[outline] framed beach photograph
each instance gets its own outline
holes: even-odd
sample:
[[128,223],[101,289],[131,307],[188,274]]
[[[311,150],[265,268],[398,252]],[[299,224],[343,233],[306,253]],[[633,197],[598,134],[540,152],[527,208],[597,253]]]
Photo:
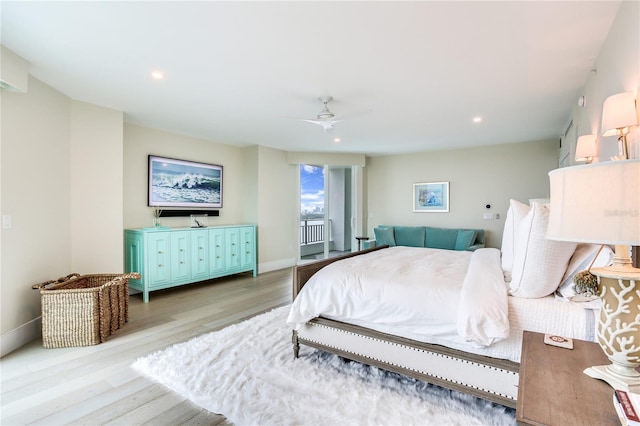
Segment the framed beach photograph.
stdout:
[[417,183],[413,184],[413,212],[449,212],[449,182],[430,182],[428,183]]
[[149,155],[148,168],[148,205],[152,207],[161,207],[222,208],[223,169],[221,165],[210,164]]

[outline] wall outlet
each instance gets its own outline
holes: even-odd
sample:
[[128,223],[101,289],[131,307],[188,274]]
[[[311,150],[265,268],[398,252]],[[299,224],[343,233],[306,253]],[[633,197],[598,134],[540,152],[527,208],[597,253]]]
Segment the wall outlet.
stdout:
[[492,213],[484,213],[483,215],[483,219],[486,220],[493,220],[495,219],[495,215]]

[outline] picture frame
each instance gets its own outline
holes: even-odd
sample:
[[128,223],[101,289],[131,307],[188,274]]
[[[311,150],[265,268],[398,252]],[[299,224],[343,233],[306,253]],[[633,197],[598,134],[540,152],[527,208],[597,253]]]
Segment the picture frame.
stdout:
[[437,213],[449,212],[449,182],[429,182],[425,183],[413,183],[413,212],[439,212]]
[[148,206],[155,207],[221,208],[223,199],[223,167],[220,165],[148,155]]

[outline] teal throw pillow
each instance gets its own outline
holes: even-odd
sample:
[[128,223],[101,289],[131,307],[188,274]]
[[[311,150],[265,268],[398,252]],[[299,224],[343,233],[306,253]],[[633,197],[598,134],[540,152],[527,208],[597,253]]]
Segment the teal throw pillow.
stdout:
[[423,226],[418,227],[400,226],[395,226],[394,229],[394,236],[396,244],[400,246],[417,247],[425,247],[425,227]]
[[391,247],[396,246],[394,235],[394,228],[374,228],[374,233],[376,241],[376,246],[387,245]]
[[439,228],[426,227],[426,247],[431,248],[454,250],[456,246],[457,237],[458,229]]
[[455,245],[455,250],[463,251],[468,249],[475,241],[477,232],[474,230],[458,230],[457,237]]

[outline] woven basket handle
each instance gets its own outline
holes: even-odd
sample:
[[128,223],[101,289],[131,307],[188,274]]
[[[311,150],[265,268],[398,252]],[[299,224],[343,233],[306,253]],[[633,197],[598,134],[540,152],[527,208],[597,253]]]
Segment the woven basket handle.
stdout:
[[71,280],[69,279],[80,277],[80,273],[72,273],[68,275],[67,276],[61,277],[56,280],[51,280],[41,283],[32,285],[32,289],[44,289],[47,285],[52,284],[57,284]]
[[122,274],[118,276],[111,281],[105,284],[108,287],[116,285],[120,283],[124,280],[131,279],[140,279],[141,277],[140,273],[135,272],[131,272],[131,273]]
[[131,272],[129,273],[123,274],[118,278],[125,279],[140,279],[142,275],[136,272]]

